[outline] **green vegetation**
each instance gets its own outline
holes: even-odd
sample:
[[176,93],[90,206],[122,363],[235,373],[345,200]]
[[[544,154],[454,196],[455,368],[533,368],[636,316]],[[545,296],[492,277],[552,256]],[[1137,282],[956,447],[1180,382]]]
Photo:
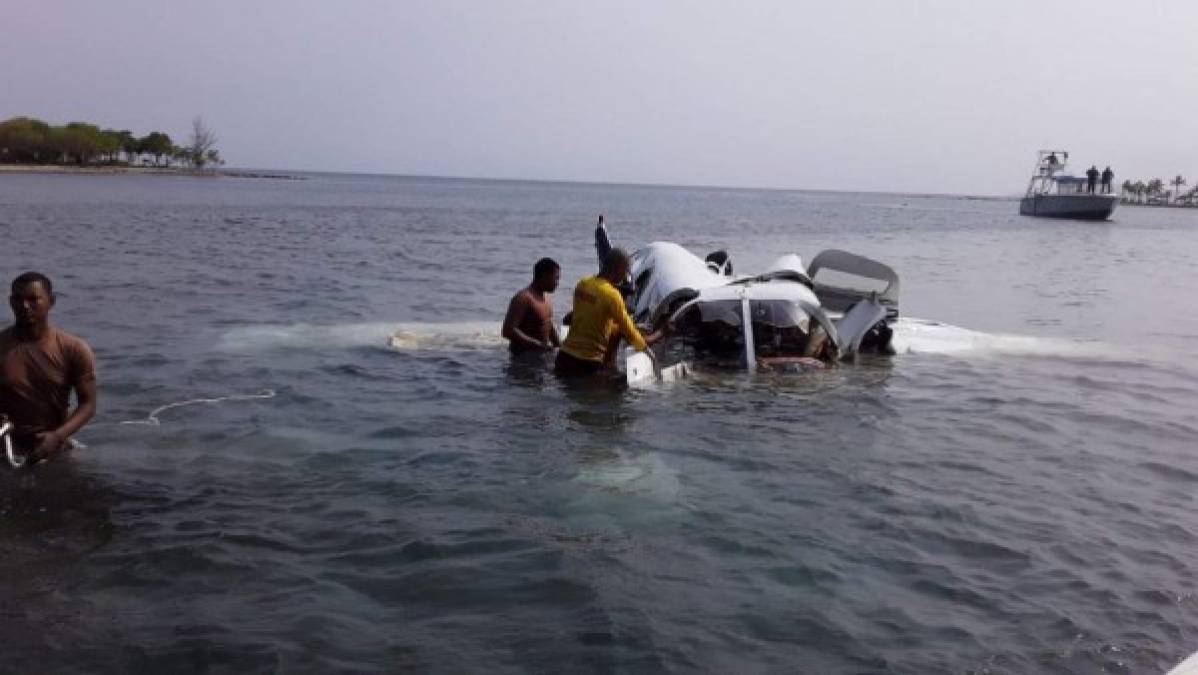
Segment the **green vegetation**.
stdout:
[[216,138],[199,117],[194,120],[191,136],[185,146],[177,146],[166,132],[154,131],[138,139],[130,130],[102,129],[95,125],[82,122],[74,122],[61,126],[53,126],[35,118],[17,117],[0,122],[0,164],[106,166],[150,166],[164,168],[179,165],[200,169],[224,164],[215,146]]
[[[1125,180],[1121,186],[1122,203],[1130,204],[1165,205],[1180,206],[1198,206],[1198,185],[1187,191],[1182,191],[1183,187],[1187,185],[1187,181],[1181,174],[1166,182],[1158,178],[1146,181],[1140,180],[1133,181]],[[1165,188],[1166,184],[1174,186],[1172,191]]]

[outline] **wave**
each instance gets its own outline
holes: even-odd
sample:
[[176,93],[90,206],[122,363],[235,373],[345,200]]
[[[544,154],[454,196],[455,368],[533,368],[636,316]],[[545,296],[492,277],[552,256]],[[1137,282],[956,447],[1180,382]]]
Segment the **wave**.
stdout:
[[376,322],[322,325],[316,324],[280,324],[243,326],[232,329],[222,335],[217,345],[218,350],[236,352],[290,349],[358,348],[365,347],[388,348],[399,351],[484,349],[503,346],[498,323],[482,321],[456,323]]
[[897,354],[938,354],[960,356],[1030,356],[1106,362],[1138,363],[1149,362],[1170,363],[1174,360],[1169,353],[1162,351],[1152,352],[1140,347],[1133,351],[1128,347],[1092,340],[982,332],[938,322],[913,318],[900,318],[895,326],[894,345]]
[[[405,352],[430,351],[470,351],[500,349],[505,345],[496,321],[466,321],[460,322],[370,322],[339,324],[273,324],[242,326],[231,329],[220,337],[216,348],[221,351],[248,352],[278,349],[335,349],[374,348]],[[1176,364],[1176,354],[1162,349],[1131,348],[1091,339],[1077,339],[983,332],[930,320],[914,318],[900,318],[895,326],[894,345],[898,355],[1005,356],[1047,357],[1110,363],[1142,364],[1147,363]]]
[[387,346],[398,351],[406,351],[430,349],[487,349],[505,346],[506,342],[500,335],[500,324],[488,322],[467,322],[463,323],[420,324],[405,324],[397,328],[386,341]]

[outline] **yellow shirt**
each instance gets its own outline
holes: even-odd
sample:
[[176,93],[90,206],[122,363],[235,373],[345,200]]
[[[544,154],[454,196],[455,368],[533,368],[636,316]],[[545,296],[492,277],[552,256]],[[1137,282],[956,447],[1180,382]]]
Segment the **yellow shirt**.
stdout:
[[594,361],[604,360],[609,340],[618,332],[637,350],[645,350],[648,346],[628,314],[621,294],[609,281],[598,276],[583,278],[575,288],[573,299],[573,316],[567,336],[561,347],[563,351],[579,359]]

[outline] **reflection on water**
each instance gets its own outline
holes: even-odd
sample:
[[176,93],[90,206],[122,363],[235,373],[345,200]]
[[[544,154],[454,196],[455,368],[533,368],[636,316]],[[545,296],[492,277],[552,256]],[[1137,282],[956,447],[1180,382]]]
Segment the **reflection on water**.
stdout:
[[507,356],[502,360],[506,381],[513,386],[527,387],[539,390],[556,381],[552,374],[553,362],[553,353],[526,352]]
[[[113,529],[109,513],[114,497],[94,478],[80,473],[73,458],[67,457],[51,462],[41,464],[29,470],[13,470],[5,467],[0,474],[0,537],[15,548],[24,543],[36,548],[46,547],[48,556],[54,557],[58,553],[83,554],[105,543]],[[16,562],[7,554],[2,564],[12,564]]]
[[19,645],[30,654],[42,653],[76,637],[94,632],[95,616],[68,595],[67,590],[78,577],[77,569],[108,546],[117,532],[110,513],[117,496],[97,480],[79,471],[73,459],[68,457],[27,470],[13,471],[6,466],[0,472],[0,577],[0,607],[4,607],[5,642],[10,645]]

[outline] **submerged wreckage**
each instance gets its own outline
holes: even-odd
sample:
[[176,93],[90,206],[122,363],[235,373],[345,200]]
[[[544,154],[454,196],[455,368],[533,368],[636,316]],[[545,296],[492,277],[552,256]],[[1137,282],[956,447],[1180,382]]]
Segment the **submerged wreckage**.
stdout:
[[[628,382],[677,379],[696,366],[737,367],[749,370],[801,368],[853,358],[859,353],[892,354],[893,323],[898,319],[899,278],[889,266],[842,250],[829,250],[819,253],[806,268],[798,254],[783,255],[757,275],[735,275],[729,255],[719,250],[702,259],[676,243],[656,241],[632,253],[631,287],[625,289],[629,312],[638,324],[657,326],[669,321],[672,335],[657,348],[655,356],[626,350],[625,369]],[[596,244],[601,257],[610,249],[605,228],[596,232]]]

